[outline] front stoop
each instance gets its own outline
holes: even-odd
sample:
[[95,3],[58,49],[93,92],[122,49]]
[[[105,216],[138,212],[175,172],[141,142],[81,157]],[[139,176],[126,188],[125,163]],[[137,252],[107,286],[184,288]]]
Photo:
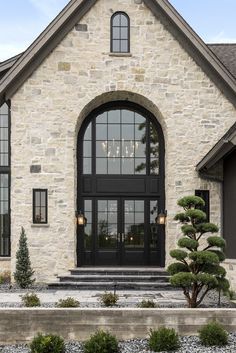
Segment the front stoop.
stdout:
[[74,289],[87,290],[100,290],[104,291],[109,290],[139,290],[158,291],[175,289],[169,284],[169,276],[163,268],[98,268],[92,267],[86,268],[77,268],[70,270],[70,274],[58,277],[58,282],[50,283],[49,286],[50,289],[66,289],[70,290]]

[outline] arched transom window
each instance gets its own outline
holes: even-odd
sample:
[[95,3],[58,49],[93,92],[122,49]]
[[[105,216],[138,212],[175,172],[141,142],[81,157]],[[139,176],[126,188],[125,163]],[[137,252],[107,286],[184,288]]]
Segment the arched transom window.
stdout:
[[118,175],[159,175],[159,135],[155,124],[147,117],[131,109],[127,109],[113,108],[96,115],[88,125],[85,131],[83,145],[83,174]]
[[112,16],[111,21],[111,52],[116,53],[126,53],[130,52],[130,21],[129,17],[126,13],[122,12],[117,12]]

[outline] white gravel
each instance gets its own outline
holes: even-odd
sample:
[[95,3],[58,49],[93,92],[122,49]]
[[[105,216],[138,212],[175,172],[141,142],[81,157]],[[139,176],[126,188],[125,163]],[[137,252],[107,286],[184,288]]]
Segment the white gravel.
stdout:
[[[181,348],[174,353],[236,353],[236,333],[229,335],[229,342],[227,346],[223,347],[206,347],[201,345],[198,337],[181,337]],[[156,353],[149,350],[148,347],[147,340],[129,340],[131,341],[120,342],[119,345],[120,349],[120,353]],[[16,346],[0,346],[0,353],[31,353],[28,347],[24,345],[18,345]],[[66,353],[83,353],[83,344],[76,342],[67,342],[66,345]]]

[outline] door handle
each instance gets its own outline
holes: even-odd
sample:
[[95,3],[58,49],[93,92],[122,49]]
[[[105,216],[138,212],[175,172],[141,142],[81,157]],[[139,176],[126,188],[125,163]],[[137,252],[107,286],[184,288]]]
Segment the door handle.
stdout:
[[119,241],[120,243],[124,243],[125,241],[125,234],[123,233],[118,233],[119,238],[120,240]]

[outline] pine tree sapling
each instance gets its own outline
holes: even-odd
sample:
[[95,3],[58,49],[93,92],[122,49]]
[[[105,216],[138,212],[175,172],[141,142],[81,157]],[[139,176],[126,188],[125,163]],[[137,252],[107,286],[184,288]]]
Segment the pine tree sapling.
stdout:
[[195,308],[199,306],[208,292],[213,289],[220,291],[229,289],[229,283],[226,278],[226,271],[220,264],[225,258],[224,252],[225,246],[225,240],[218,236],[211,235],[218,232],[218,227],[214,224],[206,222],[206,214],[200,208],[204,206],[204,200],[196,196],[188,196],[178,200],[178,205],[184,209],[184,212],[179,213],[175,216],[175,220],[179,221],[182,225],[181,229],[184,236],[178,240],[179,249],[175,249],[170,252],[171,257],[178,261],[173,263],[168,267],[168,271],[171,276],[170,281],[173,286],[182,288],[187,301],[190,308]]
[[34,272],[31,267],[31,265],[29,253],[27,243],[27,239],[24,228],[22,226],[19,242],[19,246],[18,250],[16,254],[16,270],[14,274],[14,278],[18,286],[19,284],[20,288],[27,288],[33,284],[35,280],[36,279],[32,279]]

